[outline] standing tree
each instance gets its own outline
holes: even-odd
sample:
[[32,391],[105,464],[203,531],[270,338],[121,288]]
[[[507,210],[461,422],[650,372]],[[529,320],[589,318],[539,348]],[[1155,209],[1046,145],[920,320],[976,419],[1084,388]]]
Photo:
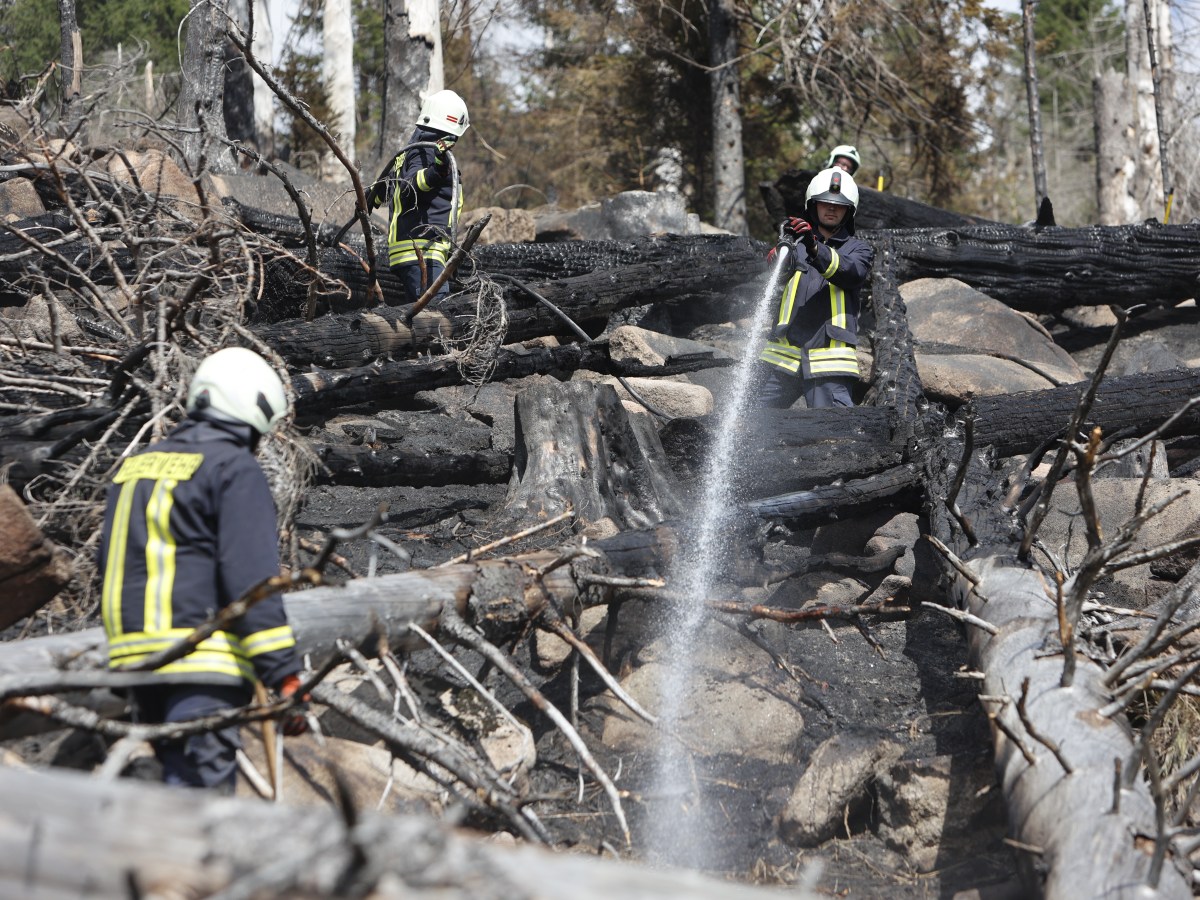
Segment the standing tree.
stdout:
[[182,89],[177,102],[176,114],[184,163],[194,174],[205,167],[216,172],[231,172],[236,170],[235,158],[225,145],[226,133],[223,110],[225,71],[225,31],[228,19],[228,0],[193,0],[187,19],[187,31],[182,73]]
[[385,0],[384,25],[385,69],[379,137],[378,156],[386,159],[405,145],[417,116],[423,96],[443,88],[444,80],[439,0]]
[[82,123],[82,81],[83,59],[81,34],[76,19],[75,0],[58,0],[60,23],[61,47],[62,119],[63,128],[69,134],[74,134]]
[[739,85],[737,64],[738,48],[736,23],[731,0],[708,0],[711,79],[713,191],[714,225],[737,234],[748,234],[746,216],[744,163]]
[[[351,4],[350,0],[324,0],[322,30],[324,50],[322,73],[330,104],[331,116],[328,125],[349,158],[355,158],[356,113],[354,65],[354,43]],[[340,164],[331,152],[322,157],[322,177],[330,179],[339,177]]]
[[1025,62],[1025,76],[1030,132],[1030,139],[1035,195],[1034,211],[1036,215],[1048,193],[1041,116],[1040,96],[1037,65],[1035,31],[1035,18],[1036,0],[1022,0],[1023,43]]

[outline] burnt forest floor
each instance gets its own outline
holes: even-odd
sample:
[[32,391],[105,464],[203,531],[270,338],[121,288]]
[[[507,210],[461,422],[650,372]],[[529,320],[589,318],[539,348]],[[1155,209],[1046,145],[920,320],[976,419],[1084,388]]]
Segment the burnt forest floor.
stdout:
[[[1007,897],[1017,868],[1013,851],[1002,842],[1003,824],[982,830],[977,841],[953,834],[955,850],[940,850],[931,871],[917,872],[877,834],[874,804],[848,810],[838,836],[814,848],[798,850],[781,841],[775,823],[811,753],[822,741],[843,729],[876,729],[903,745],[903,760],[949,756],[962,771],[991,770],[991,749],[987,723],[971,681],[954,676],[965,663],[966,649],[958,624],[928,611],[903,619],[869,623],[879,651],[851,624],[831,623],[833,637],[818,623],[755,622],[738,631],[711,621],[703,630],[717,629],[723,641],[744,641],[762,664],[752,672],[733,673],[770,689],[775,685],[795,696],[797,684],[774,662],[765,647],[809,677],[801,688],[804,729],[791,754],[795,763],[771,763],[735,753],[693,760],[702,798],[691,814],[705,818],[706,848],[702,869],[718,877],[764,884],[791,884],[815,861],[823,867],[817,890],[835,896],[912,898],[951,897],[963,889],[989,889],[983,896]],[[659,800],[654,800],[655,755],[652,751],[614,752],[600,742],[604,705],[592,702],[605,693],[599,679],[584,668],[580,689],[580,730],[600,765],[616,778],[633,835],[632,850],[625,849],[603,791],[588,777],[579,803],[578,763],[566,740],[513,689],[490,680],[489,685],[535,732],[538,753],[531,793],[547,798],[535,808],[558,844],[584,852],[640,860]],[[488,513],[505,497],[506,485],[428,488],[364,488],[322,485],[310,488],[296,523],[301,537],[365,522],[381,502],[389,505],[388,521],[378,530],[411,553],[413,568],[428,567],[498,536],[487,529]],[[668,623],[650,604],[627,602],[622,609],[614,670],[633,661]],[[539,672],[529,639],[513,650],[519,661],[538,676],[541,689],[564,711],[569,708],[569,668]],[[367,573],[373,551],[361,540],[338,548],[359,574]],[[392,554],[377,552],[375,572],[381,575],[404,567]],[[419,653],[410,664],[440,678],[438,661]]]

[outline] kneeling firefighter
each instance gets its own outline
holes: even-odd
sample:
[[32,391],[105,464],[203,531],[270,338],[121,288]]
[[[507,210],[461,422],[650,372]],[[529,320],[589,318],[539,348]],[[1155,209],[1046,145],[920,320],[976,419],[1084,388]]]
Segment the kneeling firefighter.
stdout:
[[860,194],[852,176],[836,166],[819,172],[808,185],[804,217],[790,217],[781,228],[781,242],[789,247],[784,259],[795,261],[795,269],[783,291],[774,326],[759,358],[766,366],[760,386],[759,405],[768,408],[788,408],[803,394],[808,407],[853,406],[852,388],[859,374],[856,353],[860,289],[869,275],[875,251],[864,241],[854,236],[854,218]]

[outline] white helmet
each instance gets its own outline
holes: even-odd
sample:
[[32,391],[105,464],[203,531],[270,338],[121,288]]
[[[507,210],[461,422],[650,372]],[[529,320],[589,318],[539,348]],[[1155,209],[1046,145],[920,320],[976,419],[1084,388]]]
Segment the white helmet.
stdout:
[[844,157],[852,161],[853,167],[849,170],[852,175],[861,165],[861,160],[857,149],[851,145],[839,145],[832,150],[826,164],[825,168],[831,168],[835,166],[835,160],[839,157]]
[[816,202],[823,202],[851,206],[851,216],[856,211],[859,200],[859,191],[852,175],[839,168],[834,167],[822,170],[810,182],[806,191],[806,209]]
[[224,420],[249,425],[261,435],[270,432],[287,413],[288,405],[283,383],[273,367],[257,353],[241,347],[230,347],[216,352],[202,361],[191,382],[187,399],[187,412],[204,412]]
[[441,90],[429,96],[422,105],[416,125],[442,131],[460,138],[469,126],[468,111],[465,103],[458,94],[450,90]]

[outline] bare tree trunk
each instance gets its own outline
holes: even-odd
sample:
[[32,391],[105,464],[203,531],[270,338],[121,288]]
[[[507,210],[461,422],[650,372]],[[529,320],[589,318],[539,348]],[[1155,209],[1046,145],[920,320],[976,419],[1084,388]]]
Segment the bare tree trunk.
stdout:
[[1164,222],[1168,221],[1174,190],[1174,183],[1171,171],[1168,135],[1167,110],[1169,103],[1169,94],[1164,95],[1164,83],[1170,81],[1164,77],[1164,70],[1169,66],[1160,64],[1160,48],[1163,44],[1163,37],[1168,48],[1170,44],[1169,5],[1161,0],[1143,0],[1143,13],[1145,17],[1148,54],[1152,79],[1156,132],[1158,140],[1164,196]]
[[385,160],[406,144],[419,110],[423,96],[441,89],[444,83],[440,30],[440,10],[437,0],[387,0],[384,13],[385,73],[382,117],[378,155]]
[[714,225],[737,234],[748,234],[746,216],[744,167],[738,74],[735,62],[737,55],[737,32],[733,11],[728,0],[709,0],[709,27],[711,103],[713,142],[712,150],[713,160]]
[[79,125],[82,115],[81,103],[82,87],[82,68],[83,64],[81,35],[78,27],[74,0],[59,0],[61,49],[62,97],[62,125],[66,134],[73,134]]
[[[252,77],[256,145],[261,153],[268,158],[274,155],[274,93],[255,72]],[[256,58],[268,65],[273,64],[273,27],[267,0],[251,0],[253,17],[252,49]]]
[[194,174],[204,167],[215,172],[236,172],[234,157],[224,146],[226,132],[223,115],[224,91],[225,31],[228,18],[228,0],[194,0],[187,19],[187,32],[182,77],[182,87],[177,103],[177,122],[182,132],[180,138],[184,161]]
[[1098,218],[1101,225],[1118,225],[1136,221],[1138,211],[1127,188],[1134,175],[1134,131],[1130,120],[1126,77],[1111,69],[1097,76],[1093,83],[1093,94],[1096,143],[1096,177]]
[[1025,79],[1027,95],[1033,175],[1035,188],[1035,212],[1040,209],[1042,201],[1048,194],[1044,153],[1036,56],[1036,43],[1034,31],[1035,6],[1036,0],[1023,0],[1022,5],[1023,38],[1025,65]]
[[[352,161],[355,157],[356,113],[353,50],[352,10],[349,0],[325,0],[323,10],[323,32],[324,52],[322,74],[329,96],[332,113],[329,126],[345,153]],[[340,163],[332,153],[327,153],[322,161],[322,176],[327,179],[337,178],[341,169]]]

